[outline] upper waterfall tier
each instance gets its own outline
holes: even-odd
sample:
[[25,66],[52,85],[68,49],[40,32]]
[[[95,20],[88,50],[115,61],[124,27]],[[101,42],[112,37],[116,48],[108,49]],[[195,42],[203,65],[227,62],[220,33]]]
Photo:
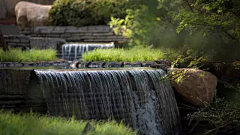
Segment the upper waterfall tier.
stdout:
[[113,42],[111,43],[72,43],[64,44],[62,47],[62,58],[65,59],[70,60],[74,60],[79,59],[82,55],[84,53],[95,49],[98,48],[104,49],[105,48],[112,48],[114,47],[114,43]]

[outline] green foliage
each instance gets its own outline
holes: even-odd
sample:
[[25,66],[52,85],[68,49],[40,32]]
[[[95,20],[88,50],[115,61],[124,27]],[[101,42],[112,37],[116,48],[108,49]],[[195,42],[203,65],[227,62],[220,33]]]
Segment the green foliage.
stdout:
[[[153,0],[146,1],[140,0],[135,0],[133,8],[127,10],[127,14],[125,19],[113,18],[111,20],[110,25],[114,30],[117,33],[121,32],[125,36],[129,37],[130,41],[130,45],[135,45],[150,46],[150,45],[180,49],[184,52],[188,51],[181,48],[187,48],[193,50],[195,55],[202,56],[215,61],[219,61],[232,62],[238,60],[239,62],[240,54],[239,56],[240,46],[239,38],[240,12],[239,8],[240,6],[240,2],[236,0],[218,0],[214,1],[210,0]],[[231,51],[231,55],[227,54]]]
[[43,50],[32,49],[27,51],[23,51],[19,49],[16,49],[10,48],[9,51],[3,51],[3,49],[0,49],[0,62],[29,62],[46,61],[52,61],[56,59],[56,50],[49,49]]
[[[220,61],[226,61],[230,62],[234,61],[239,60],[239,56],[240,46],[239,47],[240,39],[239,35],[240,33],[239,29],[240,23],[240,2],[236,0],[217,0],[213,1],[209,0],[182,0],[175,3],[179,5],[179,9],[171,11],[168,13],[171,15],[175,22],[178,22],[177,32],[188,31],[191,33],[190,37],[196,38],[197,41],[201,41],[199,43],[194,45],[195,49],[200,49],[207,53],[210,52],[214,59]],[[227,55],[225,54],[231,52],[231,55]],[[194,41],[193,39],[189,41]]]
[[181,84],[184,82],[184,78],[186,75],[187,70],[182,70],[184,71],[173,71],[169,73],[164,77],[170,80],[170,81],[174,83]]
[[240,61],[236,61],[231,64],[236,68],[234,69],[238,69],[239,71],[240,67]]
[[[239,9],[240,5],[239,1],[235,0],[218,0],[214,1],[204,0],[194,0],[190,1],[186,0],[181,1],[186,4],[176,12],[171,12],[174,18],[175,19],[180,21],[179,25],[177,29],[178,33],[186,27],[192,30],[192,31],[196,30],[199,31],[199,30],[203,31],[204,36],[206,36],[215,32],[221,33],[220,36],[224,36],[223,39],[228,38],[235,40],[240,40],[239,34],[240,34],[239,28],[240,24],[239,20],[240,18],[240,11]],[[204,29],[199,29],[199,28],[203,28]]]
[[97,49],[90,52],[86,53],[83,54],[83,60],[86,61],[102,61],[125,62],[137,62],[148,61],[152,61],[162,59],[167,59],[171,57],[165,55],[165,54],[166,53],[159,49],[150,49],[146,48],[134,47],[135,48],[127,49]]
[[134,5],[132,7],[132,8],[127,10],[127,14],[125,18],[126,19],[112,18],[110,23],[110,25],[116,33],[124,33],[122,34],[130,39],[130,45],[135,46],[135,45],[146,46],[154,45],[155,47],[158,46],[166,46],[177,47],[180,42],[182,42],[180,38],[175,31],[174,24],[173,24],[166,20],[170,19],[168,15],[167,14],[167,9],[162,7],[162,4],[158,2],[160,1],[154,0],[144,1],[140,0],[136,0],[130,4]]
[[93,131],[88,131],[87,133],[83,133],[83,131],[87,123],[87,121],[79,121],[74,119],[74,116],[72,119],[68,119],[57,117],[40,116],[35,114],[17,114],[17,115],[10,113],[6,113],[0,112],[0,134],[5,135],[16,135],[14,134],[23,135],[136,135],[136,132],[134,132],[129,128],[123,125],[123,123],[119,124],[114,121],[104,122],[100,122],[90,121],[90,124],[97,130]]
[[[190,123],[194,121],[197,122],[194,124],[198,124],[200,122],[205,122],[209,123],[211,128],[204,133],[207,134],[215,134],[219,133],[226,134],[226,133],[231,134],[231,132],[232,132],[238,129],[240,125],[240,105],[239,100],[236,102],[226,101],[223,99],[216,98],[215,101],[210,104],[205,108],[203,108],[193,114],[189,114],[188,117],[188,118],[190,121]],[[224,131],[225,133],[221,133]]]
[[124,17],[126,13],[126,8],[128,1],[129,0],[56,0],[52,8],[49,13],[49,18],[52,25],[57,26],[78,26],[99,25],[106,25],[110,20],[111,16],[120,18],[124,18]]
[[211,60],[211,58],[209,58],[203,54],[197,52],[192,50],[193,49],[188,49],[182,54],[180,54],[172,63],[174,68],[174,66],[176,66],[180,64],[185,64],[184,68],[185,67],[192,68],[202,68],[200,67],[204,65],[202,64],[205,62],[210,62]]

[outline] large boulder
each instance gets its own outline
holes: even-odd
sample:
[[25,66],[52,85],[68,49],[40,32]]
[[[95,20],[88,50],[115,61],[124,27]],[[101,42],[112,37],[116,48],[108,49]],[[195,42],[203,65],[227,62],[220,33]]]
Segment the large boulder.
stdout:
[[22,30],[27,27],[45,26],[46,26],[49,24],[48,17],[49,16],[48,14],[52,6],[50,5],[45,5],[37,4],[29,2],[22,1],[17,4],[15,8],[15,12],[18,26],[20,30]]
[[171,68],[170,70],[169,68],[169,76],[170,74],[172,80],[172,84],[176,91],[180,94],[183,99],[184,100],[194,105],[201,107],[203,107],[210,103],[213,99],[215,95],[216,91],[217,81],[217,77],[212,74],[209,72],[204,71],[197,69],[176,68],[175,68]]
[[9,18],[10,16],[10,18],[15,16],[15,14],[14,9],[18,2],[19,3],[21,1],[27,1],[40,4],[47,5],[52,5],[55,0],[0,0],[0,19]]

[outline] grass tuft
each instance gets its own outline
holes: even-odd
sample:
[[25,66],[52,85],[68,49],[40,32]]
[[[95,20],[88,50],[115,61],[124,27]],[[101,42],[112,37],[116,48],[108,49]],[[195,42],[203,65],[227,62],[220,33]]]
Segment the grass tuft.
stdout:
[[68,119],[57,117],[42,116],[35,114],[32,113],[28,114],[14,114],[10,112],[4,113],[5,112],[0,112],[0,134],[7,135],[61,135],[83,135],[81,134],[88,135],[136,135],[136,132],[133,132],[132,129],[125,126],[121,123],[119,124],[114,121],[105,122],[101,122],[91,121],[90,122],[93,127],[95,127],[95,131],[88,131],[87,133],[83,133],[83,131],[87,123],[87,121],[79,121],[74,119],[74,117],[70,119]]
[[97,49],[83,54],[83,60],[86,61],[105,61],[110,62],[108,61],[119,62],[136,62],[151,61],[163,59],[167,59],[167,57],[163,51],[159,49],[152,49],[135,47],[134,48],[128,49],[122,49],[118,48],[114,49]]
[[20,49],[18,49],[10,48],[9,51],[2,51],[4,50],[0,48],[0,62],[31,62],[48,61],[52,61],[56,59],[56,50],[50,49],[41,50],[33,49],[27,51],[23,51]]

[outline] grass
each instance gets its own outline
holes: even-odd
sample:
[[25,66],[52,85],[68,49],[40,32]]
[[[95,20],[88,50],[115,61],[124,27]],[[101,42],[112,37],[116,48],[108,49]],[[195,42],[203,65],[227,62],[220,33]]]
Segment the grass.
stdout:
[[14,114],[10,112],[5,113],[1,112],[0,113],[0,134],[3,135],[83,135],[81,134],[88,135],[136,135],[136,132],[134,132],[129,128],[125,126],[122,124],[117,124],[117,123],[113,121],[109,122],[98,122],[92,121],[90,122],[93,127],[95,127],[95,131],[90,131],[83,133],[83,131],[87,123],[86,121],[80,121],[73,119],[75,118],[69,119],[61,118],[57,117],[41,116],[32,113],[28,114]]
[[31,62],[48,61],[52,61],[56,59],[56,50],[49,49],[43,50],[32,49],[27,51],[23,51],[20,49],[16,49],[10,48],[9,51],[3,51],[3,49],[0,49],[0,62]]
[[136,62],[151,61],[170,58],[170,60],[173,58],[168,57],[167,53],[166,53],[159,49],[153,49],[134,47],[136,48],[126,49],[118,49],[120,48],[112,49],[97,49],[83,54],[83,60],[86,61],[105,61],[110,62],[108,61],[119,62]]

